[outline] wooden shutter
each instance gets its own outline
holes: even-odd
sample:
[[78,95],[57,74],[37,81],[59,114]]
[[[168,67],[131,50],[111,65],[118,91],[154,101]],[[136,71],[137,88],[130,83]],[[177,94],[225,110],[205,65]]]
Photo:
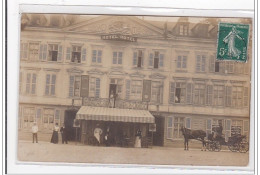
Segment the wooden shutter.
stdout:
[[66,61],[70,61],[71,59],[71,47],[67,47],[66,54]]
[[137,52],[134,52],[133,55],[133,66],[137,66]]
[[46,82],[45,91],[45,95],[49,95],[50,79],[51,78],[49,73],[48,75],[47,73],[46,78]]
[[57,59],[60,63],[62,60],[62,55],[63,57],[62,53],[63,55],[63,50],[62,45],[59,45],[58,48],[58,58]]
[[81,78],[81,83],[80,96],[83,97],[88,97],[89,95],[89,76],[87,75],[82,75]]
[[201,71],[204,72],[206,71],[205,66],[206,68],[206,56],[204,55],[202,55],[201,62]]
[[32,74],[32,85],[31,94],[35,94],[36,88],[36,74]]
[[81,60],[82,62],[86,62],[86,51],[87,53],[86,48],[83,48],[82,51]]
[[225,102],[225,106],[230,107],[231,105],[232,90],[232,87],[231,86],[227,86],[226,89],[226,96],[225,100],[226,98]]
[[51,95],[55,95],[55,91],[56,81],[56,76],[54,73],[51,77]]
[[74,76],[70,76],[69,81],[69,97],[73,97],[73,96],[74,92],[73,94],[74,88]]
[[131,84],[130,80],[126,80],[126,99],[130,99],[130,96]]
[[249,95],[248,90],[249,88],[248,87],[244,87],[244,93],[243,97],[244,95],[243,99],[244,103],[243,102],[244,107],[247,107],[248,105],[249,98],[248,97]]
[[206,94],[206,104],[208,105],[212,105],[213,103],[213,86],[212,85],[208,85],[206,91],[207,89]]
[[144,64],[144,51],[140,52],[142,53],[141,59],[142,65],[143,68]]
[[163,67],[164,65],[164,54],[160,54],[159,57],[159,67]]
[[209,72],[215,72],[215,61],[214,56],[210,56],[209,63]]
[[151,95],[151,80],[143,80],[143,94],[142,95],[143,101],[148,102],[150,101]]
[[202,56],[198,55],[196,57],[196,72],[200,72],[201,68],[200,69],[201,63],[201,57]]
[[193,87],[192,83],[187,83],[187,85],[186,92],[187,90],[186,97],[186,103],[188,104],[192,104],[193,98]]
[[43,51],[42,60],[45,61],[47,60],[47,44],[44,44],[43,47]]
[[149,57],[149,65],[148,63],[149,67],[153,67],[153,60],[154,62],[153,57],[154,57],[152,52],[151,54],[150,52]]
[[175,82],[170,82],[170,86],[169,90],[170,88],[169,97],[169,102],[170,104],[174,104],[175,98],[175,91],[174,93],[175,89]]
[[39,60],[42,61],[43,61],[43,46],[44,48],[43,44],[40,44]]

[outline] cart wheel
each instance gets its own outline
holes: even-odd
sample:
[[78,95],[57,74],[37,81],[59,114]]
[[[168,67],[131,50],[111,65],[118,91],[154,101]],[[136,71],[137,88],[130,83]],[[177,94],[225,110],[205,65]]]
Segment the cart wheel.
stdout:
[[229,149],[233,152],[237,152],[239,149],[239,145],[237,144],[230,145],[232,144],[228,145]]
[[215,144],[215,151],[219,152],[221,149],[221,145],[219,141],[215,142],[214,146]]
[[242,142],[241,144],[240,142],[239,151],[239,152],[244,153],[246,153],[249,149],[249,143],[247,142]]

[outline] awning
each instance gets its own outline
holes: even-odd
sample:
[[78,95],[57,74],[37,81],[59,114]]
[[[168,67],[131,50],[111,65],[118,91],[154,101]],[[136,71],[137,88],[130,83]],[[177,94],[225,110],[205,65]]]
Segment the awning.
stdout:
[[125,122],[142,123],[154,123],[154,118],[152,114],[148,111],[144,110],[124,109],[116,108],[94,107],[90,106],[82,106],[76,115],[76,119],[90,120],[109,121]]

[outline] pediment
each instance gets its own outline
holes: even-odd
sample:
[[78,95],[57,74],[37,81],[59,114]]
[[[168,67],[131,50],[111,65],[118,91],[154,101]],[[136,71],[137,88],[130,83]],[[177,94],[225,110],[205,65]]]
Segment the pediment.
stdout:
[[111,34],[119,34],[128,36],[139,37],[163,37],[164,31],[164,30],[153,25],[147,21],[141,20],[140,18],[131,16],[100,16],[74,25],[63,28],[64,31],[78,32],[88,34],[104,35]]
[[159,73],[155,73],[151,75],[150,74],[149,78],[154,79],[164,79],[167,77]]
[[69,69],[67,69],[67,72],[71,73],[75,73],[82,74],[84,71],[75,67]]
[[94,69],[87,71],[88,74],[101,75],[105,74],[105,72],[101,71],[98,69]]
[[123,76],[127,74],[126,72],[118,70],[113,70],[109,72],[109,75],[114,76]]
[[139,72],[135,72],[128,75],[131,77],[140,78],[144,78],[145,76],[145,75]]

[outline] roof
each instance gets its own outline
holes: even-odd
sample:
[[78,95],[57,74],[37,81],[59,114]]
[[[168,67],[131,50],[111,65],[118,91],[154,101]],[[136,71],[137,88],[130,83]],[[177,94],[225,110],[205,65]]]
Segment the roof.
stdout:
[[154,123],[154,118],[152,114],[149,111],[145,110],[124,109],[118,108],[95,107],[89,106],[82,106],[76,115],[76,119],[90,120],[109,121],[125,122],[140,123]]

